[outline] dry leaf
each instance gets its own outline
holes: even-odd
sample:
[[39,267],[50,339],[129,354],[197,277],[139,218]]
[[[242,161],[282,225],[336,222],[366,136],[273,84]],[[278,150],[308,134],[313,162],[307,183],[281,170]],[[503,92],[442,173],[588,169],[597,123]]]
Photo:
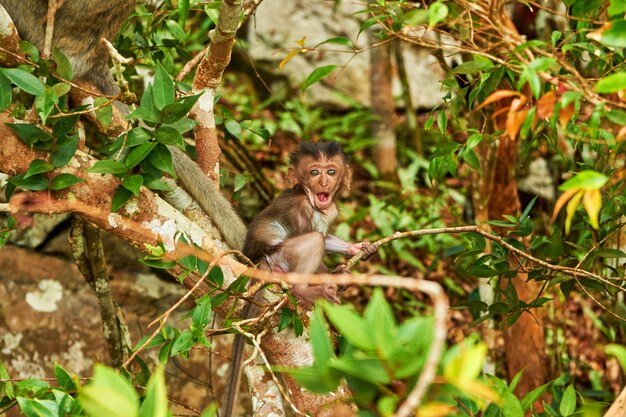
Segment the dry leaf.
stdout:
[[514,111],[521,106],[523,101],[526,102],[520,98],[513,100],[511,107],[506,119],[505,126],[505,130],[511,140],[515,140],[522,124],[526,118],[529,110],[525,109],[520,111]]
[[279,69],[281,69],[282,70],[285,65],[295,56],[300,53],[305,52],[305,49],[298,49],[290,52],[279,64]]
[[537,116],[541,119],[550,119],[553,113],[556,102],[556,96],[554,91],[550,91],[543,95],[539,100],[536,105],[537,111]]
[[562,107],[559,111],[559,121],[562,128],[565,128],[568,122],[572,117],[575,111],[575,106],[573,102],[569,103],[566,107]]
[[561,210],[565,204],[578,190],[576,189],[570,189],[563,192],[556,201],[552,216],[551,215],[550,223],[553,223]]
[[566,207],[565,233],[568,236],[570,231],[571,226],[571,222],[575,213],[576,209],[580,202],[584,194],[584,192],[580,190],[577,190],[577,193],[571,198]]
[[602,199],[600,190],[594,189],[585,192],[583,199],[583,205],[588,214],[589,218],[591,224],[594,229],[599,229],[599,225],[598,220],[599,212],[602,206]]
[[505,98],[513,97],[517,96],[518,97],[522,97],[522,94],[520,92],[511,90],[498,90],[488,96],[483,103],[482,103],[477,107],[473,110],[478,110],[490,104]]

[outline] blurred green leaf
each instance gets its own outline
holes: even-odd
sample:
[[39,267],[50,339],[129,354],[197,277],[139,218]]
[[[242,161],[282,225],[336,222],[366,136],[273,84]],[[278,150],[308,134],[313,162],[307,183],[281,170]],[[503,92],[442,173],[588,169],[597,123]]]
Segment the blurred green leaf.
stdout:
[[325,78],[329,75],[336,69],[337,65],[328,65],[321,67],[317,68],[309,75],[305,81],[302,86],[302,91]]

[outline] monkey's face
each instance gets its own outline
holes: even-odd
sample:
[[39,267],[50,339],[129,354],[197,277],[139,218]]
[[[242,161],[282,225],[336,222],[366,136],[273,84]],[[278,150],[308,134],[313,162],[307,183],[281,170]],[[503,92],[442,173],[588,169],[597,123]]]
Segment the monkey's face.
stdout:
[[333,203],[334,196],[341,186],[346,174],[346,168],[345,164],[340,156],[336,155],[330,158],[324,157],[318,159],[310,156],[303,157],[299,162],[299,166],[295,168],[297,180],[303,187],[312,206],[321,211],[328,209]]

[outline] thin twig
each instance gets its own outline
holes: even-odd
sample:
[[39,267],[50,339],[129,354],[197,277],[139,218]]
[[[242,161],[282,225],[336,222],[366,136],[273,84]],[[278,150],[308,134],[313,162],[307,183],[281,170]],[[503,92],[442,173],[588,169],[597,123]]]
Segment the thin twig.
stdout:
[[42,53],[42,57],[45,59],[49,58],[51,54],[53,36],[54,34],[54,29],[55,17],[57,10],[57,0],[48,0],[48,4],[46,24],[44,42]]
[[[505,247],[510,251],[536,264],[551,270],[562,272],[574,276],[582,276],[597,280],[618,290],[625,291],[621,286],[610,281],[609,279],[589,271],[584,270],[577,267],[569,267],[551,264],[533,256],[513,246],[505,241],[502,237],[488,233],[475,225],[470,225],[466,226],[448,227],[443,228],[423,229],[405,232],[397,232],[392,235],[374,242],[373,245],[378,248],[382,245],[394,240],[407,237],[413,237],[436,234],[461,233],[473,232],[478,234]],[[346,264],[345,269],[352,269],[356,263],[365,256],[365,252],[361,251],[349,260]]]
[[191,288],[172,306],[164,313],[148,325],[149,328],[158,321],[161,321],[159,325],[151,335],[151,336],[142,343],[123,364],[122,367],[126,368],[143,349],[158,335],[165,325],[173,311],[177,309],[182,303],[190,297],[193,293],[205,280],[211,271],[223,257],[232,254],[240,252],[232,249],[221,253],[220,255],[215,257],[211,262],[207,270],[192,288]]

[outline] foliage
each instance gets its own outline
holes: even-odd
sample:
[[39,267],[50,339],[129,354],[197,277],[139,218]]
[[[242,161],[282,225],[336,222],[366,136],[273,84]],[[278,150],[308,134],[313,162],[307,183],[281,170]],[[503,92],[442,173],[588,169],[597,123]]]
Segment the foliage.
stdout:
[[[216,102],[216,122],[227,139],[251,151],[266,151],[269,140],[338,139],[352,158],[358,184],[352,200],[342,205],[343,217],[335,232],[342,237],[370,241],[400,231],[462,223],[475,182],[490,174],[486,156],[506,140],[517,144],[522,166],[539,154],[549,160],[560,195],[541,210],[536,198],[518,211],[490,221],[489,226],[508,244],[553,266],[579,268],[610,279],[590,279],[523,259],[511,264],[511,249],[476,234],[426,236],[418,240],[398,240],[380,250],[380,263],[368,267],[378,271],[442,277],[456,310],[465,310],[471,326],[493,319],[498,329],[514,325],[521,315],[537,309],[559,309],[552,300],[567,301],[579,290],[590,293],[613,313],[623,316],[615,295],[623,290],[625,253],[619,245],[626,203],[623,184],[626,113],[623,49],[626,45],[623,2],[563,1],[567,14],[551,16],[554,26],[541,36],[520,36],[490,19],[481,2],[435,1],[423,6],[415,2],[379,0],[364,6],[360,33],[370,31],[383,42],[395,38],[444,52],[447,46],[412,32],[453,36],[458,53],[452,66],[446,69],[443,101],[422,126],[431,140],[422,156],[408,142],[398,147],[401,165],[393,182],[383,178],[367,154],[375,141],[367,128],[373,119],[368,109],[345,98],[350,109],[340,115],[302,102],[300,94],[338,71],[337,65],[319,66],[303,81],[298,97],[264,97],[233,74]],[[199,97],[190,93],[190,76],[179,82],[172,77],[203,47],[206,31],[216,23],[217,2],[180,1],[164,3],[157,11],[149,4],[139,6],[116,42],[121,53],[137,60],[124,74],[140,98],[128,116],[133,128],[101,147],[89,137],[102,158],[89,172],[114,174],[121,180],[110,210],[116,211],[137,196],[141,187],[167,191],[162,175],[175,175],[167,146],[182,146],[196,124],[187,116]],[[364,415],[389,415],[404,401],[421,374],[432,337],[432,319],[417,314],[411,307],[424,304],[413,294],[397,294],[393,311],[379,290],[374,292],[362,314],[351,307],[321,304],[316,308],[310,330],[316,362],[309,368],[291,371],[304,386],[314,391],[330,391],[346,379]],[[69,163],[79,145],[78,117],[87,107],[70,108],[67,97],[74,74],[67,58],[58,50],[45,61],[31,45],[25,44],[30,64],[0,69],[0,109],[29,122],[9,125],[27,145],[43,152],[43,159],[34,159],[25,173],[8,178],[7,198],[18,188],[37,191],[70,189],[84,181],[72,174],[50,174]],[[420,410],[420,416],[459,415],[520,416],[540,400],[541,393],[552,392],[552,402],[543,404],[542,416],[569,416],[583,411],[589,397],[576,389],[586,382],[566,374],[520,398],[512,393],[520,377],[480,376],[486,346],[473,335],[447,349],[438,367],[438,377]],[[58,387],[36,379],[13,383],[1,365],[2,410],[17,405],[24,415],[167,415],[162,371],[124,376],[102,367],[95,368],[93,380],[85,386],[57,364]],[[187,357],[192,346],[211,347],[205,335],[209,314],[231,295],[240,295],[248,281],[244,276],[222,293],[223,273],[192,256],[176,261],[163,261],[164,248],[156,246],[143,262],[155,268],[183,267],[182,279],[195,270],[215,289],[197,301],[186,330],[165,324],[153,339],[144,338],[135,346],[158,349],[162,364],[176,356]],[[511,282],[520,270],[543,286],[533,300],[521,300]],[[348,37],[336,37],[309,48],[303,41],[278,64],[283,68],[295,55],[313,53],[320,45],[331,44],[358,53]],[[586,314],[608,341],[624,335],[624,327],[587,310]],[[100,124],[110,124],[112,102],[102,96],[93,103]],[[303,333],[302,319],[291,309],[283,309],[279,329],[291,326]],[[490,279],[495,289],[493,303],[479,299],[478,278]],[[622,345],[608,344],[605,350],[625,365]],[[236,191],[244,188],[251,175],[246,171],[236,178]],[[146,87],[139,82],[142,69],[155,76]],[[15,225],[12,219],[0,233],[1,244]],[[108,411],[110,397],[128,406]],[[332,338],[329,323],[341,334],[337,341]],[[138,394],[132,386],[137,382],[147,387]],[[283,163],[281,154],[267,159]],[[607,390],[600,380],[594,389]]]
[[[169,409],[163,369],[159,367],[150,375],[146,387],[134,388],[127,376],[103,365],[95,365],[92,379],[84,386],[76,376],[71,374],[58,363],[54,365],[56,380],[54,386],[40,379],[28,379],[15,382],[8,382],[9,376],[5,369],[4,364],[0,362],[0,396],[0,414],[16,406],[25,417],[52,417],[75,416],[104,417],[165,417],[171,414]],[[203,414],[203,417],[211,417],[215,415],[215,406],[211,404]]]

